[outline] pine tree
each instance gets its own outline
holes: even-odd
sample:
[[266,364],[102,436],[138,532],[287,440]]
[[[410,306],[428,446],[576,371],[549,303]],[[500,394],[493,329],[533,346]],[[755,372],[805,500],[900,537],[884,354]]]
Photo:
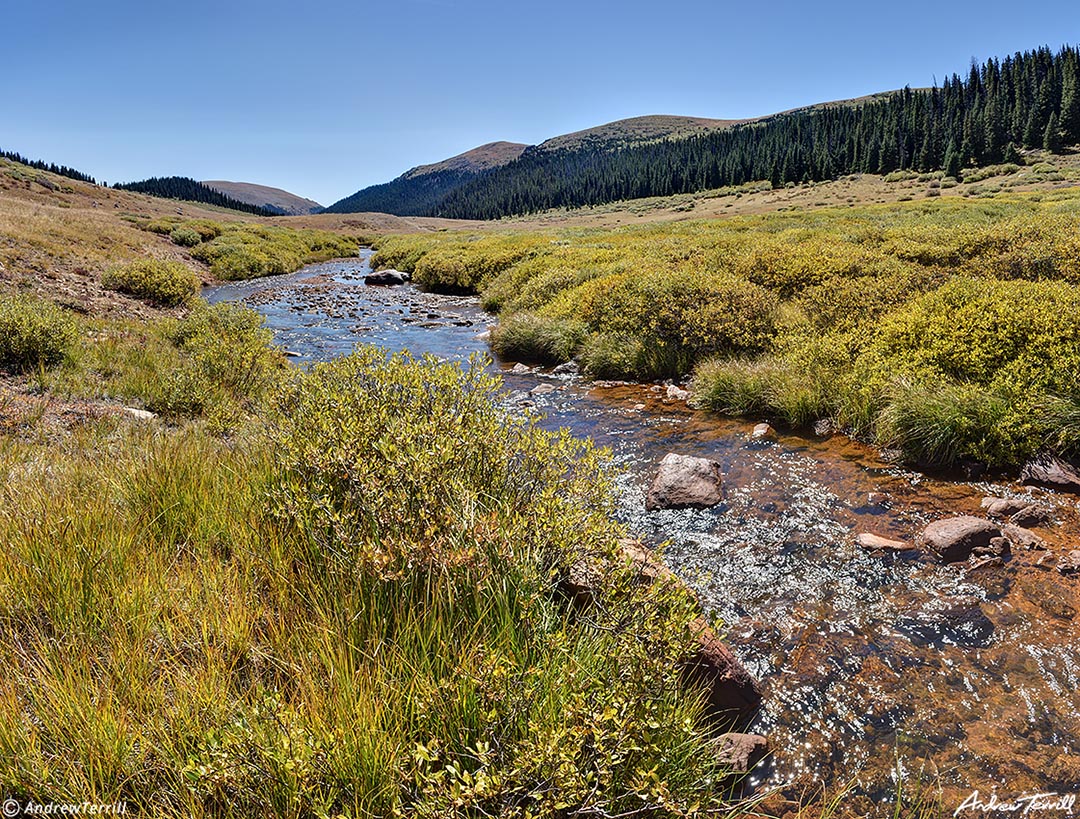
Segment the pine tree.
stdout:
[[1061,152],[1062,148],[1062,141],[1058,118],[1056,113],[1052,113],[1050,117],[1044,132],[1042,147],[1051,153],[1057,154]]
[[961,165],[960,156],[954,140],[951,140],[945,153],[944,168],[943,168],[945,176],[960,179],[961,173]]
[[1070,145],[1080,144],[1080,58],[1075,51],[1070,50],[1063,62],[1062,69],[1063,75],[1060,126],[1065,142]]

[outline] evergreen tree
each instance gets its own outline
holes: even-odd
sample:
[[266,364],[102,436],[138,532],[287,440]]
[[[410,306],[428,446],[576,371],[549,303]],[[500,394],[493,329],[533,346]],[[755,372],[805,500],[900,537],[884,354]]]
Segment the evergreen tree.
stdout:
[[1062,148],[1062,142],[1061,133],[1056,113],[1052,113],[1050,117],[1044,132],[1042,147],[1051,153],[1057,154],[1061,152]]
[[961,166],[960,155],[956,147],[955,141],[951,140],[946,151],[943,169],[945,176],[961,179]]

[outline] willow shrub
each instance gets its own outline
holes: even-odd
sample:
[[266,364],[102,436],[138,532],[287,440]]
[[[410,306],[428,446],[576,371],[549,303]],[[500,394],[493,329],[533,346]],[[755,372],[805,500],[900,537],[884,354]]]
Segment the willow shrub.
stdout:
[[103,274],[102,283],[104,287],[131,295],[156,305],[170,307],[181,305],[197,295],[201,284],[198,275],[188,266],[178,261],[155,259],[141,259],[112,267]]
[[26,295],[0,295],[0,367],[18,372],[55,366],[64,360],[77,336],[77,326],[72,317],[61,308],[49,301]]

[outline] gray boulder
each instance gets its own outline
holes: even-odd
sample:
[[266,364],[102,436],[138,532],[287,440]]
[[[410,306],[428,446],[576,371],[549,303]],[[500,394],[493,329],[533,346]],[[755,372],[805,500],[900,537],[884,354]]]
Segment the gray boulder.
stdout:
[[722,482],[721,465],[712,459],[669,453],[662,460],[657,474],[648,492],[646,503],[646,509],[708,508],[716,505],[722,501],[721,486]]
[[371,273],[364,277],[364,284],[378,286],[392,286],[405,284],[411,280],[411,274],[391,269]]

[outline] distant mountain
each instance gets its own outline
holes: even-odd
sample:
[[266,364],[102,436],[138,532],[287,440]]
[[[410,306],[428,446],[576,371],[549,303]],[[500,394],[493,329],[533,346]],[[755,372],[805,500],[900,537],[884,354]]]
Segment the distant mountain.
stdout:
[[1080,143],[1080,50],[1068,45],[1055,53],[1045,47],[972,66],[966,76],[948,75],[940,87],[904,89],[814,105],[750,120],[724,120],[658,115],[623,120],[553,138],[479,170],[453,170],[452,160],[412,171],[387,184],[366,189],[330,207],[335,212],[385,211],[396,215],[488,220],[513,215],[741,186],[766,181],[775,187],[831,180],[847,174],[867,173],[887,175],[894,171],[938,172],[947,177],[960,177],[969,168],[1019,161],[1019,149],[1041,149],[1055,153]]
[[239,201],[191,178],[185,177],[173,176],[171,177],[155,177],[135,182],[114,184],[112,188],[142,193],[163,198],[202,203],[262,216],[272,216],[277,214],[261,206]]
[[205,180],[202,184],[227,196],[234,200],[256,206],[281,215],[305,215],[320,212],[324,207],[311,199],[304,198],[281,189],[250,183],[215,180]]
[[379,212],[402,216],[411,215],[432,210],[452,191],[482,174],[516,160],[528,146],[521,144],[501,141],[486,144],[440,162],[412,168],[391,182],[368,187],[327,207],[326,213],[341,213]]

